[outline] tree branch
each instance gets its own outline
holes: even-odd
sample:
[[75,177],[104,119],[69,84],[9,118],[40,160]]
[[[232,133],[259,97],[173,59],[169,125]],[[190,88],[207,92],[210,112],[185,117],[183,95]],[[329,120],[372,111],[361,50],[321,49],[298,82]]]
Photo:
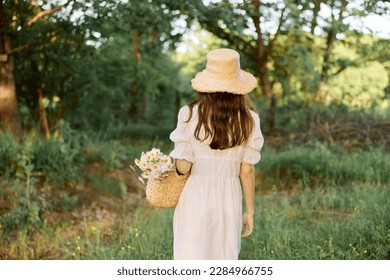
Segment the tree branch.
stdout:
[[283,21],[285,10],[286,12],[286,6],[282,9],[280,18],[278,27],[276,32],[272,40],[270,40],[266,50],[264,59],[267,60],[269,55],[271,54],[273,47],[275,43],[281,32],[281,28],[284,20]]
[[[202,20],[204,21],[199,21],[202,26],[206,28],[205,29],[209,31],[221,39],[225,40],[232,44],[233,45],[238,46],[237,42],[241,43],[246,46],[248,46],[252,49],[254,49],[254,47],[251,43],[250,41],[247,41],[241,37],[232,33],[227,31],[227,30],[222,28],[208,20]],[[243,50],[244,53],[249,56],[253,56],[253,53]]]
[[390,54],[385,54],[381,55],[372,57],[368,57],[356,60],[353,65],[347,66],[341,66],[335,73],[331,74],[331,76],[335,76],[339,74],[345,70],[350,67],[357,67],[357,66],[368,62],[379,61],[383,60],[384,61],[389,61],[390,59]]
[[[326,83],[328,79],[329,63],[331,54],[333,50],[334,44],[337,38],[338,31],[339,30],[335,28],[334,24],[337,23],[337,24],[342,23],[343,17],[343,13],[348,3],[347,0],[342,0],[340,9],[337,20],[333,12],[334,6],[332,6],[332,25],[327,37],[326,49],[325,53],[323,57],[323,61],[321,75],[321,82]],[[342,69],[340,72],[343,71]]]
[[39,21],[42,18],[46,16],[54,13],[66,6],[69,5],[72,0],[70,0],[64,4],[53,8],[49,10],[44,10],[39,12],[23,26],[23,28],[27,28]]
[[257,37],[257,56],[259,59],[263,57],[263,52],[264,46],[262,33],[260,23],[259,8],[260,10],[260,1],[258,0],[252,0],[251,5],[252,3],[252,8],[254,13],[255,14],[251,15],[252,20],[255,26]]
[[313,11],[313,17],[311,21],[311,27],[310,25],[311,30],[311,34],[313,34],[314,36],[315,27],[317,27],[317,19],[319,12],[321,8],[321,4],[327,2],[324,0],[317,0],[316,2],[315,0]]
[[18,52],[19,52],[30,47],[32,45],[29,43],[27,43],[23,45],[18,47],[14,48],[7,52],[8,55]]

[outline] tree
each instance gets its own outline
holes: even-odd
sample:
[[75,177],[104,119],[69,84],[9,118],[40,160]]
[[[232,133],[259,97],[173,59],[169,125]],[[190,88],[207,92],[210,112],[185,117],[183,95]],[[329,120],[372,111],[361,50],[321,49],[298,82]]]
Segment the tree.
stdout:
[[[159,0],[151,0],[147,1],[129,1],[120,5],[111,20],[111,24],[104,33],[112,37],[118,37],[125,38],[128,43],[127,51],[131,54],[133,63],[132,80],[129,86],[129,97],[131,101],[129,112],[133,119],[146,118],[149,114],[149,100],[156,94],[158,85],[154,82],[160,79],[156,76],[165,75],[157,65],[157,61],[169,51],[173,49],[174,45],[178,42],[183,32],[174,28],[174,24],[176,20],[183,16],[183,11],[187,11],[190,4],[185,1],[179,1],[171,0],[167,1]],[[188,24],[192,21],[187,16]]]
[[[89,49],[87,42],[95,44],[94,38],[96,27],[91,24],[99,20],[106,22],[108,13],[118,5],[116,0],[110,0],[100,3],[91,0],[77,1],[63,1],[59,0],[43,1],[1,1],[0,11],[1,15],[0,31],[2,60],[1,66],[0,113],[0,119],[3,130],[8,129],[15,131],[20,131],[20,123],[18,101],[22,101],[31,111],[32,116],[37,112],[43,132],[49,138],[51,134],[51,125],[56,125],[63,116],[66,103],[64,96],[69,88],[69,81],[77,72],[75,59],[82,57],[83,51]],[[47,114],[48,104],[52,107],[57,106],[57,110],[55,120],[51,120],[52,114]]]
[[19,52],[38,44],[42,44],[51,38],[49,37],[33,42],[26,42],[21,45],[14,45],[14,42],[18,40],[18,37],[25,32],[30,32],[33,27],[47,16],[58,11],[71,2],[60,5],[50,7],[46,9],[42,8],[46,2],[41,4],[35,1],[1,1],[0,4],[0,89],[0,118],[2,130],[10,130],[16,133],[20,132],[21,128],[15,81],[15,72],[14,55]]
[[[375,14],[379,15],[388,13],[390,9],[390,3],[387,1],[377,1],[379,0],[365,1],[333,0],[316,0],[311,8],[312,18],[310,29],[312,33],[317,29],[320,34],[325,36],[325,41],[322,58],[321,77],[318,87],[317,96],[319,100],[323,100],[327,98],[327,85],[331,75],[330,70],[332,66],[339,63],[332,58],[332,55],[336,41],[341,40],[346,36],[356,36],[360,37],[364,29],[356,30],[352,25],[353,21],[358,21],[369,15]],[[340,71],[335,71],[335,75],[346,69],[350,65],[356,65],[356,62],[338,61],[342,63],[339,65]],[[328,13],[324,12],[321,14],[322,10],[330,11]]]
[[[92,54],[84,59],[84,64],[80,66],[77,72],[86,72],[74,81],[78,86],[77,91],[81,93],[74,111],[68,119],[79,128],[89,128],[95,131],[103,131],[113,124],[129,125],[129,118],[131,123],[147,121],[155,123],[160,118],[153,118],[157,112],[166,119],[172,119],[174,114],[174,107],[179,107],[182,91],[179,68],[170,58],[170,53],[180,38],[184,30],[174,29],[174,23],[181,15],[184,4],[176,1],[135,1],[123,2],[106,13],[107,18],[93,17],[87,18],[85,23],[88,27],[88,33],[96,36],[88,38],[88,44],[95,46]],[[170,108],[165,112],[165,107]]]
[[[0,115],[1,129],[4,131],[9,129],[15,133],[18,133],[20,130],[20,120],[17,101],[16,94],[15,86],[14,69],[14,62],[12,54],[12,39],[9,35],[2,31],[0,33]],[[0,25],[3,26],[5,17],[4,15],[4,11],[0,10]]]

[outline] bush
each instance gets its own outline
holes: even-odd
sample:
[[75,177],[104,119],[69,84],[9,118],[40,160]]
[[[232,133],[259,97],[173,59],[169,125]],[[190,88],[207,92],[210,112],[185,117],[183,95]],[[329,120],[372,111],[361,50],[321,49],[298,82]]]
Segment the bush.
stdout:
[[34,172],[39,172],[45,177],[56,182],[60,185],[69,181],[73,181],[78,179],[80,175],[80,167],[87,161],[83,149],[91,143],[90,137],[83,133],[77,132],[71,129],[66,123],[61,123],[61,135],[56,139],[47,139],[38,134],[30,133],[24,140],[19,143],[11,134],[5,134],[0,132],[0,174],[10,178],[16,175],[22,164],[22,161],[27,161],[33,166]]
[[8,176],[15,173],[17,166],[17,159],[22,150],[22,147],[10,133],[2,133],[0,130],[0,176],[4,175]]
[[37,174],[33,172],[34,168],[29,159],[23,158],[19,162],[19,166],[16,175],[18,179],[13,181],[10,186],[3,187],[9,192],[7,199],[11,202],[10,205],[4,205],[0,210],[4,211],[3,207],[9,207],[8,211],[5,212],[0,219],[0,228],[5,232],[21,229],[35,230],[43,224],[39,216],[41,208],[41,204],[39,201],[36,189],[36,184],[38,181],[35,177]]

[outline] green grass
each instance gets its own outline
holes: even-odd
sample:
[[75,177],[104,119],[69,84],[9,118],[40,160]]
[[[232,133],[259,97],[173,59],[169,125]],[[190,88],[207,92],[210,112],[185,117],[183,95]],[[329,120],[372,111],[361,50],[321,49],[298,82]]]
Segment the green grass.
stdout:
[[[390,209],[388,198],[390,194],[390,187],[366,184],[352,184],[341,186],[328,186],[324,188],[308,189],[294,193],[276,191],[256,197],[255,231],[249,238],[243,239],[240,259],[248,259],[319,260],[323,259],[358,260],[383,260],[390,259],[390,220],[388,216]],[[47,233],[38,238],[36,243],[44,250],[48,243],[56,253],[57,258],[74,259],[126,259],[137,260],[160,259],[172,259],[172,209],[155,210],[144,203],[116,228],[104,231],[95,226],[86,224],[81,232],[65,238],[60,238],[60,230],[56,230],[53,236],[54,229],[45,225]],[[24,258],[34,258],[40,254],[31,255],[27,254],[31,241],[22,229],[17,235],[18,243],[11,243],[15,251],[19,250]]]
[[[248,238],[242,240],[242,247],[240,259],[249,259],[318,260],[322,259],[361,260],[371,259],[382,260],[390,258],[390,220],[387,215],[390,211],[390,206],[387,200],[390,195],[390,191],[388,187],[363,184],[341,186],[329,186],[325,188],[307,189],[302,192],[289,194],[278,192],[256,197],[256,203],[255,232]],[[146,206],[139,211],[129,224],[124,225],[121,232],[113,231],[109,233],[109,238],[103,239],[98,229],[86,229],[84,239],[89,241],[81,245],[79,258],[86,259],[172,259],[172,210],[153,210]]]
[[352,184],[343,186],[327,186],[326,188],[306,189],[302,192],[290,194],[276,192],[257,199],[256,229],[253,235],[243,242],[241,258],[246,259],[301,259],[305,260],[332,259],[390,259],[390,220],[387,214],[390,210],[388,199],[390,192],[388,187],[365,184],[356,185]]
[[[5,134],[0,140],[7,144],[0,147],[0,186],[0,259],[168,259],[172,259],[172,209],[155,210],[146,203],[143,197],[136,193],[131,193],[125,163],[151,147],[158,147],[167,153],[172,145],[157,140],[149,143],[130,140],[101,143],[87,139],[73,142],[44,142],[39,145],[32,145],[36,140],[27,141],[24,145],[12,142]],[[257,186],[255,228],[253,235],[242,241],[241,259],[374,259],[379,260],[390,259],[390,202],[390,155],[381,149],[364,150],[353,153],[346,153],[335,148],[320,145],[311,147],[287,147],[283,151],[263,150],[261,163],[257,167]],[[64,169],[60,180],[66,182],[59,189],[50,178],[44,180],[43,174],[55,176],[57,169]],[[64,166],[57,162],[68,155],[68,151],[74,148],[83,159],[77,159],[72,153]],[[47,200],[49,212],[42,212],[41,196]],[[52,156],[44,155],[42,147],[47,144]],[[106,211],[97,215],[99,207]],[[82,178],[68,182],[68,178]]]
[[148,206],[139,209],[130,223],[124,224],[120,230],[111,230],[103,236],[100,230],[94,227],[85,228],[83,241],[88,240],[87,242],[82,244],[80,258],[85,259],[124,259],[141,260],[168,259],[172,259],[172,216],[173,212],[171,209],[155,210]]

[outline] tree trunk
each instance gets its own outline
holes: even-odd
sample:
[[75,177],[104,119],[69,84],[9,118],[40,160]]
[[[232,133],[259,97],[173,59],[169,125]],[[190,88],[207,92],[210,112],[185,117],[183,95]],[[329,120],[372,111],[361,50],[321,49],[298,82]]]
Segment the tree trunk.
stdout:
[[328,81],[329,75],[329,68],[330,58],[336,38],[335,34],[331,31],[328,35],[327,42],[327,46],[323,57],[323,61],[320,82],[317,94],[317,99],[320,100],[325,101],[326,99],[327,91],[326,89]]
[[276,116],[276,97],[273,92],[271,88],[271,85],[268,78],[268,73],[267,68],[263,65],[259,65],[258,76],[259,74],[261,88],[264,95],[265,96],[270,98],[270,102],[268,112],[268,124],[267,122],[268,130],[268,134],[272,135],[273,134],[275,130]]
[[131,117],[137,117],[138,113],[137,105],[138,103],[137,93],[138,91],[138,84],[135,82],[133,82],[131,86],[130,94],[131,100],[130,109],[130,113]]
[[326,89],[329,77],[330,59],[336,40],[337,33],[339,32],[339,26],[342,22],[344,18],[343,13],[348,3],[346,0],[342,0],[338,18],[333,17],[333,12],[332,15],[332,26],[328,34],[327,39],[325,52],[323,58],[323,60],[320,83],[317,92],[317,99],[324,102],[327,98],[327,89]]
[[43,91],[42,87],[38,87],[37,90],[38,97],[39,101],[39,115],[41,120],[41,124],[42,130],[46,138],[49,139],[51,136],[49,124],[48,122],[46,113],[43,102]]
[[4,131],[9,130],[15,134],[19,134],[21,131],[21,127],[19,111],[17,100],[15,83],[14,72],[14,62],[12,54],[8,54],[12,48],[11,37],[4,33],[5,32],[0,32],[0,100],[0,119],[1,129]]
[[260,84],[262,91],[264,95],[270,98],[270,102],[268,114],[268,134],[272,135],[275,131],[276,113],[276,98],[272,90],[268,75],[267,64],[269,58],[272,50],[273,45],[280,31],[281,21],[282,23],[283,11],[281,17],[279,26],[277,31],[273,39],[269,39],[269,41],[266,50],[264,45],[260,19],[260,8],[261,2],[258,0],[252,0],[252,6],[253,12],[252,19],[254,23],[256,31],[257,37],[256,55],[257,65],[257,70],[258,76],[260,80]]
[[[147,119],[149,114],[149,97],[148,92],[144,91],[140,94],[142,94],[142,110],[141,115],[143,119]],[[158,34],[157,30],[154,30],[151,35],[151,44],[154,45],[159,42],[158,41]],[[137,55],[135,52],[134,55],[136,56],[137,60],[136,59],[138,66],[141,62],[141,51],[139,48],[139,37],[137,42],[138,46],[138,50]],[[155,55],[155,59],[152,64],[153,69],[156,71],[157,67],[158,51]]]

